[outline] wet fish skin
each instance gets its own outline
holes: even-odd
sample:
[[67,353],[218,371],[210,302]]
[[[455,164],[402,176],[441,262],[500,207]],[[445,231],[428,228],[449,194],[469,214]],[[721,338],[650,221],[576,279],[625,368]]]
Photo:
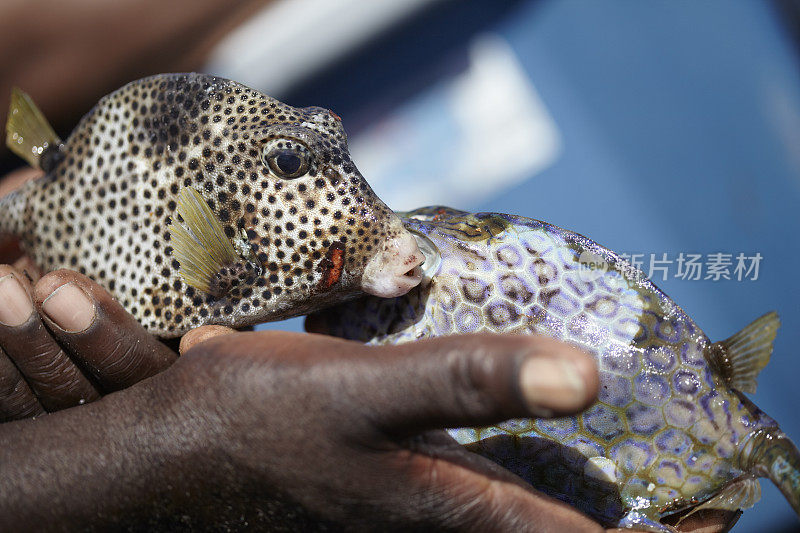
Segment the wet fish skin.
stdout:
[[[450,435],[470,449],[492,459],[545,492],[578,507],[608,527],[617,526],[656,531],[673,531],[659,519],[698,505],[723,509],[748,508],[761,497],[757,477],[770,477],[800,514],[800,454],[774,421],[754,405],[736,387],[753,392],[757,372],[766,363],[777,326],[777,315],[767,314],[731,342],[712,343],[688,315],[649,280],[620,257],[583,236],[525,217],[487,213],[471,214],[437,206],[402,214],[408,228],[430,240],[428,256],[439,254],[441,263],[426,281],[403,297],[393,299],[363,298],[309,316],[307,324],[312,329],[375,344],[402,343],[435,336],[486,331],[502,333],[542,334],[569,342],[596,356],[601,380],[598,402],[576,417],[511,420],[493,427],[453,429]],[[745,361],[732,345],[759,338],[759,354]],[[580,267],[581,254],[590,254],[603,267],[588,271]]]
[[0,201],[0,230],[20,236],[24,250],[45,270],[68,268],[80,271],[101,284],[153,334],[173,338],[198,325],[219,324],[237,327],[298,315],[366,291],[401,294],[419,280],[401,275],[415,266],[416,243],[394,214],[376,196],[350,159],[346,136],[338,115],[318,107],[294,108],[236,82],[205,74],[162,74],[132,82],[100,100],[62,144],[36,108],[18,91],[9,114],[7,144],[47,174]]

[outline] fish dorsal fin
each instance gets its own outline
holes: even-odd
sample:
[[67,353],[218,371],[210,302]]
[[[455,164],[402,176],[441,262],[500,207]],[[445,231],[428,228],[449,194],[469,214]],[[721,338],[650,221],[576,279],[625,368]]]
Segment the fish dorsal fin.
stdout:
[[468,212],[459,210],[445,206],[437,205],[435,206],[428,206],[416,209],[412,211],[404,212],[397,212],[403,218],[410,218],[425,221],[437,221],[446,219],[457,216],[464,216],[469,214]]
[[221,223],[198,191],[191,187],[186,187],[180,193],[177,200],[176,214],[183,219],[184,225],[174,218],[171,223],[170,231],[173,254],[180,265],[179,272],[182,279],[189,285],[201,291],[212,293],[215,278],[240,260],[231,241],[225,234]]
[[62,142],[28,94],[15,87],[12,91],[6,127],[6,143],[10,150],[23,159],[31,166],[35,168],[42,168],[41,156],[50,148],[58,148]]
[[773,349],[773,344],[780,322],[778,315],[774,311],[766,314],[757,319],[737,333],[725,340],[713,344],[710,348],[710,358],[727,380],[730,387],[743,392],[752,393],[756,391],[758,374],[767,364]]

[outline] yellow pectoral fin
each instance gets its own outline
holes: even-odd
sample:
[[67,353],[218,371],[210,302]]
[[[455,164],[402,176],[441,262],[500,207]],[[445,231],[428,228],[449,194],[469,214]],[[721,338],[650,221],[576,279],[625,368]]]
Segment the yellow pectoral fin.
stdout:
[[27,94],[15,87],[12,91],[6,127],[6,144],[10,150],[23,159],[31,166],[35,168],[41,168],[40,157],[48,147],[60,145],[61,141],[44,116]]
[[212,280],[224,268],[235,263],[239,260],[233,245],[229,238],[225,235],[223,226],[199,192],[190,186],[180,192],[177,203],[176,214],[182,218],[185,226],[175,219],[171,221],[170,237],[174,256],[180,265],[179,272],[182,279],[189,285],[204,292],[209,292]]

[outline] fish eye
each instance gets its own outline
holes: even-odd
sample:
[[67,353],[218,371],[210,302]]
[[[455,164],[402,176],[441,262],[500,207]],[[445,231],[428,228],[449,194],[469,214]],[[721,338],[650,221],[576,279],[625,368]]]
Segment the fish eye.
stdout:
[[266,143],[262,150],[262,160],[271,170],[276,176],[286,179],[293,179],[304,175],[309,171],[311,155],[308,149],[303,145],[295,140],[281,139],[273,139]]

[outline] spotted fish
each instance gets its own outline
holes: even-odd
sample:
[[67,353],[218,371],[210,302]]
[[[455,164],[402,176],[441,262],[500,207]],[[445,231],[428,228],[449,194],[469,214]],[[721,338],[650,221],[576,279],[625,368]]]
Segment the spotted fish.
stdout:
[[572,343],[594,355],[599,367],[601,383],[598,401],[580,415],[562,418],[510,420],[494,427],[450,429],[456,441],[504,466],[546,493],[574,505],[606,525],[656,531],[675,531],[661,519],[702,509],[741,509],[751,507],[760,497],[759,477],[768,477],[778,486],[796,512],[800,513],[800,453],[774,421],[743,396],[756,390],[756,376],[768,361],[779,322],[776,313],[768,313],[728,339],[713,343],[684,311],[620,256],[584,237],[546,223],[521,217],[488,213],[471,214],[446,208],[425,208],[402,215],[408,228],[419,235],[426,258],[424,282],[404,296],[392,299],[367,297],[309,316],[307,328],[376,344],[402,343],[429,337],[482,331],[545,335]]
[[371,189],[351,160],[341,119],[331,111],[319,107],[295,108],[233,81],[201,74],[163,74],[135,81],[101,99],[62,143],[28,96],[18,90],[13,92],[7,127],[7,146],[46,175],[0,200],[0,230],[18,235],[26,252],[46,271],[62,267],[77,270],[100,283],[153,334],[171,338],[202,324],[220,324],[237,327],[302,314],[363,292],[387,297],[403,294],[421,280],[417,266],[424,260],[413,237]]

